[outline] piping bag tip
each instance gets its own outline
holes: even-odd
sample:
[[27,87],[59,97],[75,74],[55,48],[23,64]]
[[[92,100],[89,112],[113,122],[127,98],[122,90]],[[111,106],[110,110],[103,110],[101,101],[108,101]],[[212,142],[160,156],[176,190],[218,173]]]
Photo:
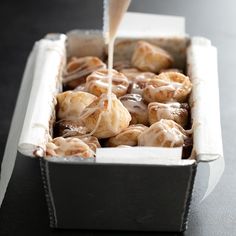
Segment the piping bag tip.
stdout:
[[123,16],[127,10],[131,2],[131,0],[118,0],[120,1],[114,0],[104,0],[103,5],[103,34],[105,41],[106,45],[112,39],[114,39],[118,28],[122,20]]

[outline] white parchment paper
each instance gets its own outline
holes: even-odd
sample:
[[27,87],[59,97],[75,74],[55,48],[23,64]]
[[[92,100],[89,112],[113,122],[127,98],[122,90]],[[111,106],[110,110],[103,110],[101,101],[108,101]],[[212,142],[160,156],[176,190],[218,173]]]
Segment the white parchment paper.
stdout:
[[188,73],[193,84],[192,94],[190,99],[192,116],[194,131],[193,135],[194,147],[194,151],[198,161],[205,162],[209,162],[209,176],[206,193],[204,194],[203,200],[210,195],[219,181],[224,171],[225,164],[223,155],[223,151],[220,116],[218,74],[217,61],[217,49],[211,45],[211,42],[207,39],[199,37],[195,37],[191,39],[191,44],[187,51],[188,67]]
[[19,142],[18,149],[23,155],[29,156],[33,156],[36,149],[40,149],[45,152],[46,143],[48,142],[49,132],[49,122],[54,112],[56,103],[55,96],[60,89],[62,82],[61,70],[65,61],[65,44],[66,36],[61,34],[57,40],[43,39],[36,43],[36,46],[38,49],[35,60],[35,67],[33,75],[33,82],[25,118]]
[[11,124],[1,167],[0,184],[0,207],[3,201],[14,167],[18,148],[25,155],[32,156],[36,148],[40,146],[43,150],[46,142],[45,135],[48,131],[48,124],[53,109],[54,111],[53,103],[53,97],[59,85],[58,74],[60,67],[63,62],[65,55],[65,41],[66,37],[64,35],[60,35],[58,39],[53,38],[49,39],[43,39],[38,42],[36,42],[28,58],[21,85]]

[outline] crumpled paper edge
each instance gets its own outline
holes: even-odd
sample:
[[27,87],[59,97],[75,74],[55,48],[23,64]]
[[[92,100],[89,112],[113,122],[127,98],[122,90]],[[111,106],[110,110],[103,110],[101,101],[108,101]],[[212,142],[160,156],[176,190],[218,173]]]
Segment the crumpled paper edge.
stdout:
[[193,147],[194,153],[198,162],[208,162],[209,168],[209,175],[206,192],[200,202],[206,199],[213,191],[220,180],[224,172],[225,164],[223,153],[223,149],[221,129],[220,113],[219,92],[217,57],[217,49],[211,45],[210,40],[200,37],[192,37],[190,46],[187,51],[188,67],[188,74],[193,82],[193,87],[190,99],[191,113],[194,128],[193,141],[194,145]]

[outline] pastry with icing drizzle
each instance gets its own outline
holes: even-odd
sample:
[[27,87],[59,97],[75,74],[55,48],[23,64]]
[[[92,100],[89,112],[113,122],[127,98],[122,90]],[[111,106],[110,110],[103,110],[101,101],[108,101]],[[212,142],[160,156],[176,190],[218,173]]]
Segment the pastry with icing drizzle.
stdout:
[[130,124],[139,124],[148,125],[148,109],[147,104],[145,104],[141,95],[139,94],[127,94],[121,97],[120,96],[120,100],[125,107],[126,107],[130,114],[132,118]]
[[116,135],[124,129],[128,127],[131,120],[131,115],[116,96],[116,95],[112,94],[111,99],[111,104],[110,108],[107,94],[103,94],[99,97],[87,107],[83,111],[79,118],[83,121],[86,127],[90,133],[88,134],[94,136],[98,138],[108,138]]
[[92,150],[95,152],[96,152],[96,149],[101,147],[101,146],[98,139],[94,136],[87,136],[83,137],[79,137],[80,139],[81,140],[87,144],[90,148]]
[[[102,69],[94,72],[86,78],[86,87],[87,91],[97,96],[99,96],[108,92],[109,83],[108,74],[108,70],[106,69]],[[118,97],[122,96],[127,93],[127,92],[129,85],[128,78],[127,80],[126,76],[119,72],[115,70],[111,71],[112,82],[111,89],[113,94],[114,94]]]
[[74,89],[75,88],[86,81],[86,77],[93,72],[99,69],[106,68],[106,64],[101,61],[98,57],[87,56],[85,57],[76,58],[78,57],[72,57],[67,64],[66,67],[63,78],[63,84],[70,89]]
[[153,102],[148,104],[148,116],[150,125],[151,125],[162,119],[167,119],[175,121],[177,123],[183,127],[186,127],[188,123],[188,117],[189,105],[186,103],[180,103],[176,102],[172,103],[163,103]]
[[95,155],[94,151],[83,141],[80,139],[76,137],[70,137],[66,138],[60,137],[56,137],[58,138],[55,138],[51,141],[47,143],[46,151],[46,155],[48,156],[61,157],[78,157],[87,158],[94,157]]
[[139,69],[133,68],[128,68],[130,69],[125,69],[121,70],[121,74],[122,73],[128,78],[130,86],[129,85],[128,93],[134,93],[142,95],[143,90],[145,87],[148,81],[155,76],[155,74],[151,72],[144,72],[137,70]]
[[188,139],[192,132],[193,131],[183,129],[181,126],[172,120],[161,119],[161,120],[153,124],[141,134],[139,135],[138,140],[138,145],[141,146],[165,147],[179,147],[184,145],[186,139]]
[[135,125],[131,125],[125,129],[115,136],[110,138],[107,143],[107,146],[111,147],[122,146],[137,146],[138,142],[138,138],[141,133],[145,131],[148,127],[141,124],[137,124]]
[[57,96],[57,118],[59,119],[72,120],[78,120],[78,118],[82,111],[97,98],[97,97],[92,94],[86,92],[78,91],[65,91],[67,92],[59,93]]
[[133,66],[137,68],[142,71],[146,71],[155,73],[159,73],[162,69],[166,69],[171,67],[173,63],[173,61],[172,57],[168,52],[161,48],[144,41],[138,41],[135,48],[131,61]]
[[148,102],[164,102],[162,103],[171,102],[184,102],[187,100],[188,96],[190,93],[192,88],[192,84],[190,81],[189,77],[188,77],[181,73],[175,72],[164,72],[149,80],[146,85],[143,91],[143,98]]

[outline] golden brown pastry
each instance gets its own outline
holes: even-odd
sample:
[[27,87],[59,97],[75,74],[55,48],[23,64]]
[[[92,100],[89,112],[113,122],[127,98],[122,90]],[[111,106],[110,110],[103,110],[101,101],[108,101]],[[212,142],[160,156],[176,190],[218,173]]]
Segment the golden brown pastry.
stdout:
[[110,107],[109,109],[108,98],[106,94],[103,94],[98,98],[86,108],[85,108],[80,117],[80,119],[84,122],[87,129],[89,130],[90,134],[98,138],[108,138],[118,134],[124,129],[127,128],[131,119],[131,116],[127,110],[116,96],[116,95],[112,94]]
[[180,125],[175,122],[171,120],[169,120],[163,119],[153,124],[141,134],[139,135],[138,140],[138,145],[141,146],[165,147],[178,147],[183,146],[185,139],[187,139],[190,134],[190,131],[187,131],[183,129]]
[[176,72],[164,72],[153,78],[146,83],[146,86],[143,91],[143,98],[148,102],[176,102],[174,101],[181,102],[185,102],[192,89],[192,84],[189,79],[189,77],[188,77],[183,74]]
[[78,120],[79,116],[84,109],[86,107],[96,99],[97,97],[92,94],[86,92],[78,91],[65,91],[67,92],[59,93],[57,96],[57,103],[58,101],[57,108],[57,119],[74,120]]
[[87,56],[85,57],[78,58],[76,57],[72,57],[67,64],[66,69],[64,73],[63,80],[63,82],[68,88],[73,89],[86,81],[86,77],[93,72],[99,69],[106,68],[106,64],[101,61],[98,57]]
[[[97,96],[99,96],[102,94],[107,93],[109,84],[108,81],[108,70],[106,69],[102,69],[94,72],[89,76],[87,77],[86,82],[86,87],[87,91]],[[123,74],[116,71],[117,70],[112,70],[112,93],[113,93],[118,97],[119,97],[127,93],[127,92],[129,85],[128,79]]]
[[156,122],[161,120],[162,119],[167,119],[175,121],[177,123],[183,127],[187,127],[186,126],[188,123],[188,117],[189,105],[186,103],[177,103],[179,102],[172,103],[168,103],[164,104],[164,103],[153,102],[148,104],[148,112],[149,122],[151,125]]
[[76,137],[71,137],[65,138],[61,137],[57,137],[52,140],[52,141],[47,143],[46,152],[46,156],[59,157],[79,157],[86,158],[93,157],[96,155],[95,154],[85,142]]
[[138,124],[134,125],[131,125],[125,129],[115,136],[110,138],[107,143],[107,146],[112,147],[121,146],[136,146],[138,143],[138,136],[147,129],[147,126],[141,125],[142,124]]
[[155,76],[155,74],[151,72],[143,72],[135,68],[128,68],[126,69],[122,69],[120,72],[124,74],[128,79],[130,82],[134,82],[143,81],[147,79],[150,79]]
[[101,146],[98,140],[95,136],[87,136],[85,137],[79,137],[82,141],[86,143],[90,148],[92,150],[95,152],[96,152],[96,149],[101,147]]
[[55,123],[55,127],[54,128],[56,136],[61,136],[65,138],[68,137],[78,136],[85,135],[88,131],[86,127],[85,127],[83,122],[82,121],[74,120],[60,120]]
[[139,124],[148,125],[148,108],[146,104],[144,102],[141,95],[137,94],[127,94],[119,98],[122,103],[127,109],[131,115],[132,119],[130,123],[131,124]]
[[128,68],[130,69],[125,69],[121,70],[121,74],[122,72],[128,79],[130,85],[128,91],[126,92],[131,93],[140,94],[142,95],[143,90],[146,85],[146,84],[149,80],[155,76],[155,74],[151,72],[142,72],[135,68]]
[[168,52],[163,49],[144,41],[139,41],[136,46],[132,57],[132,65],[142,71],[147,71],[155,73],[159,73],[161,69],[166,69],[171,67],[173,63],[173,60],[171,56]]

